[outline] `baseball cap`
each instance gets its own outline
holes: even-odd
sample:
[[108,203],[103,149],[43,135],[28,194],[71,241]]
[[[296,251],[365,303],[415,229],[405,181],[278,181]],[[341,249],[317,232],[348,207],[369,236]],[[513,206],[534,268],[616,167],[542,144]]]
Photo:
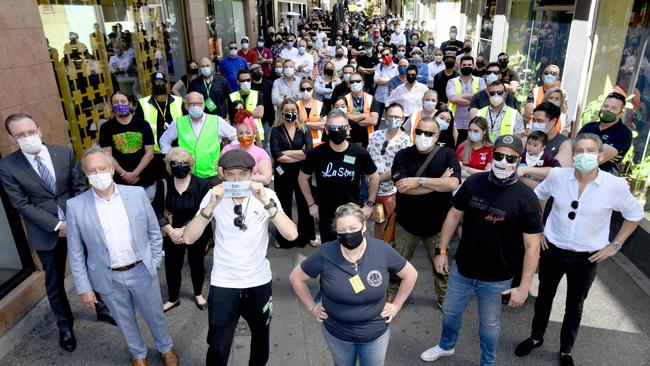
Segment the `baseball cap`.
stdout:
[[152,83],[157,80],[167,81],[167,77],[166,76],[163,72],[158,71],[151,74],[151,81]]
[[512,149],[516,151],[521,155],[523,151],[523,145],[522,140],[518,137],[514,135],[509,134],[507,135],[503,135],[498,137],[494,145],[494,149],[501,147],[507,147]]

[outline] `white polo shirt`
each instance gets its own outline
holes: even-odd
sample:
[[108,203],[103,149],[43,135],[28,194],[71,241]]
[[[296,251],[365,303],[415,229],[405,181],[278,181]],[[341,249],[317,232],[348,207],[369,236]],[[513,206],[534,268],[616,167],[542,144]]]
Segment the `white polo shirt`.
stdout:
[[[213,219],[215,223],[214,240],[213,264],[210,283],[212,286],[241,289],[259,286],[270,282],[272,278],[270,264],[266,257],[269,239],[268,230],[269,214],[261,202],[251,195],[242,204],[242,211],[245,215],[245,224],[247,228],[244,232],[234,225],[234,220],[237,216],[234,212],[234,201],[230,198],[225,198],[213,209]],[[279,200],[274,191],[265,188],[267,197],[275,201],[279,210],[282,210]],[[198,214],[209,203],[212,192],[210,191],[202,200]]]
[[[642,207],[631,193],[626,181],[609,173],[599,170],[597,178],[593,181],[587,184],[581,195],[578,197],[579,183],[575,176],[573,167],[567,168],[553,168],[546,179],[536,187],[535,192],[540,201],[554,196],[553,206],[545,227],[544,234],[552,244],[560,248],[577,252],[592,252],[600,250],[609,244],[610,223],[612,211],[619,211],[626,220],[633,221],[640,221],[645,215]],[[573,209],[571,205],[573,201],[578,201],[578,209]],[[569,212],[575,212],[575,219],[571,220],[569,216]]]

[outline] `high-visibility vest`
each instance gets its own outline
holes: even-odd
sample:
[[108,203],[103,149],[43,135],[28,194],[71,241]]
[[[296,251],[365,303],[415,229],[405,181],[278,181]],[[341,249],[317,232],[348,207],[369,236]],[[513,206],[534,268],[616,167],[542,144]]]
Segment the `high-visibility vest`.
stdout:
[[[158,142],[157,129],[158,107],[154,104],[150,103],[150,101],[153,96],[149,96],[138,99],[144,114],[144,118],[150,125],[153,133],[154,141],[154,153],[160,153],[160,148]],[[171,95],[173,101],[168,106],[173,121],[176,120],[183,115],[182,112],[182,98],[177,96]]]
[[[510,134],[514,134],[514,128],[518,112],[514,109],[508,106],[504,105],[505,113],[502,119],[499,133],[490,129],[489,134],[490,138],[493,143],[495,142],[497,137],[503,135]],[[486,119],[490,124],[490,122],[487,118],[488,111],[491,106],[487,106],[477,111],[477,115]]]
[[[258,95],[258,91],[254,90],[250,90],[248,97],[246,100],[245,107],[248,111],[253,112],[257,105]],[[260,140],[264,140],[264,132],[261,120],[256,118],[255,121],[260,138]],[[230,100],[233,102],[238,100],[242,100],[241,93],[238,91],[230,94]],[[232,116],[231,121],[234,125],[234,116]]]
[[[423,110],[419,110],[415,116],[412,115],[411,124],[411,131],[410,131],[412,143],[415,144],[415,138],[416,136],[415,131],[420,122],[422,118],[422,114]],[[435,108],[433,112],[434,115],[437,111]]]
[[[302,100],[299,100],[298,104],[299,110],[299,116],[303,122],[319,122],[321,118],[320,116],[323,104],[322,102],[312,98],[312,107],[308,116]],[[312,138],[313,148],[323,143],[322,140],[323,130],[310,129],[310,131]]]
[[[367,93],[363,93],[363,103],[362,114],[369,114],[373,99],[373,96]],[[352,93],[348,93],[345,97],[346,99],[348,110],[348,115],[352,115],[354,110],[353,105]],[[367,126],[368,142],[375,130],[373,125],[369,125],[371,126]]]
[[[453,79],[455,83],[456,95],[459,96],[462,94],[462,83],[460,77],[457,77]],[[479,91],[479,77],[472,76],[472,93],[475,94]],[[458,106],[450,102],[449,103],[449,108],[454,115],[455,115],[457,107]]]
[[190,117],[186,115],[177,119],[176,124],[178,135],[178,145],[191,153],[195,161],[194,174],[201,178],[210,178],[217,175],[216,166],[220,156],[219,125],[219,116],[213,115],[205,114],[205,120],[198,138],[195,135],[191,125]]
[[533,89],[533,101],[534,107],[536,107],[543,102],[545,92],[542,86],[538,86]]

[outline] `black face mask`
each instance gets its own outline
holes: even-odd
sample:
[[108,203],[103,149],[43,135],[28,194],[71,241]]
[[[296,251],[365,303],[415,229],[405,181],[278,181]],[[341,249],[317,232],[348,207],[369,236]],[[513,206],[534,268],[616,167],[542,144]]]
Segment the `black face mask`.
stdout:
[[444,62],[446,68],[448,69],[452,69],[455,65],[455,60],[453,60],[449,59]]
[[417,77],[417,75],[407,75],[406,78],[407,81],[412,84],[413,83],[416,81]]
[[467,76],[471,75],[473,71],[473,68],[471,67],[464,67],[460,69],[462,75]]
[[167,88],[165,84],[154,84],[152,88],[152,93],[155,95],[165,95],[167,92]]
[[499,60],[499,64],[501,65],[503,69],[506,69],[508,65],[509,61],[507,60]]
[[297,118],[297,114],[294,112],[284,112],[283,115],[284,120],[288,122],[294,122]]
[[198,68],[189,68],[188,70],[188,74],[193,75],[197,75],[198,73]]
[[486,65],[484,61],[477,61],[476,66],[481,68],[485,66]]
[[186,177],[190,173],[191,169],[191,165],[177,165],[170,168],[171,172],[174,177],[178,179],[182,179]]
[[261,80],[263,76],[262,73],[262,72],[256,70],[251,72],[251,77],[252,75],[253,80],[257,81]]
[[338,145],[342,143],[346,140],[347,134],[347,130],[342,130],[344,131],[327,131],[328,135],[330,139],[334,144]]
[[276,40],[276,44],[281,44],[282,42],[282,40],[280,39],[278,40]]
[[470,53],[472,49],[472,47],[464,47],[463,50],[465,53]]
[[332,69],[325,69],[324,72],[325,75],[329,76],[333,76],[334,70]]
[[349,233],[337,233],[338,238],[341,245],[350,250],[355,249],[361,245],[363,241],[363,235],[362,230],[358,230],[360,231]]

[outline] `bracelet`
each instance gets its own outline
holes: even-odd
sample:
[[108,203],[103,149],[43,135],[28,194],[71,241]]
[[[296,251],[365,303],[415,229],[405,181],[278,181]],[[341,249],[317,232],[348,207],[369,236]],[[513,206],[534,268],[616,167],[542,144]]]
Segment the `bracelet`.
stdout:
[[308,208],[313,206],[316,205],[316,202],[314,202],[310,204],[309,203]]
[[273,220],[277,215],[279,211],[279,210],[276,206],[276,212],[271,216],[270,217],[271,220]]

